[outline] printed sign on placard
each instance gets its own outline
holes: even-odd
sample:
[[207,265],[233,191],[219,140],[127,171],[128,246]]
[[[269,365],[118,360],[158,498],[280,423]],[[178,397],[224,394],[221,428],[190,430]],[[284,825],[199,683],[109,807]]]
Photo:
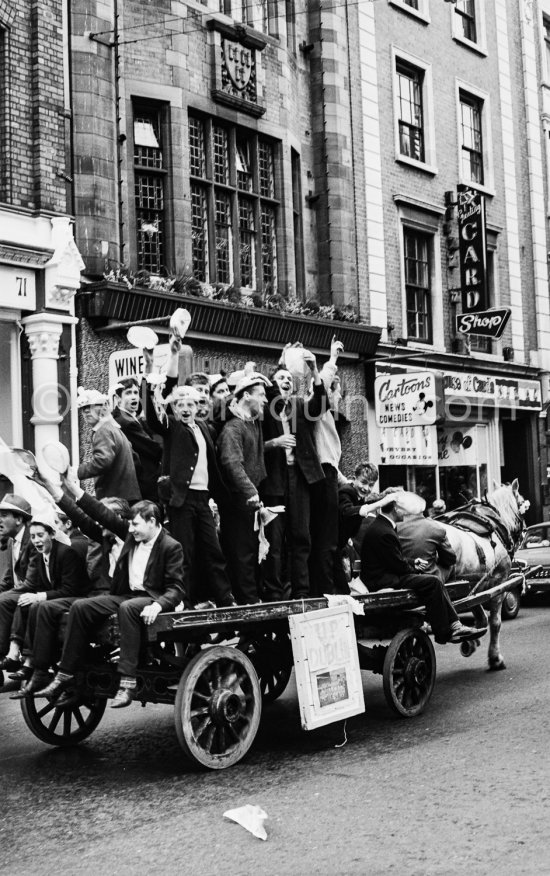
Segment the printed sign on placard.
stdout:
[[365,708],[352,611],[348,604],[289,617],[289,622],[302,724],[303,729],[310,730],[361,713]]

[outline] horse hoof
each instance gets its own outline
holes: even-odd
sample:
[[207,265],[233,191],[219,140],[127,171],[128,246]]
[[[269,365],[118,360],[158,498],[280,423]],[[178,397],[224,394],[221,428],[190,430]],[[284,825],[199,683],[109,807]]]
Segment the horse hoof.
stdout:
[[506,665],[503,661],[499,661],[501,662],[490,664],[489,663],[488,671],[499,671],[504,670],[506,669]]

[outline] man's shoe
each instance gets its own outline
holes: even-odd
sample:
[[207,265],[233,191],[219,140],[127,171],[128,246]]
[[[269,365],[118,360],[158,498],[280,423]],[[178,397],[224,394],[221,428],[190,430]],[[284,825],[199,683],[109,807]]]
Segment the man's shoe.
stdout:
[[123,708],[131,705],[133,701],[132,693],[131,689],[125,687],[121,687],[117,692],[111,704],[110,703],[110,708]]
[[452,629],[450,638],[448,639],[448,643],[459,644],[464,641],[478,639],[485,635],[487,631],[487,627],[483,628],[476,628],[468,627],[462,624]]
[[36,692],[35,696],[39,698],[47,698],[52,699],[57,697],[64,691],[73,686],[74,686],[75,682],[74,676],[70,676],[69,678],[60,678],[57,674],[52,682],[42,689]]
[[23,699],[27,697],[32,696],[46,685],[50,678],[50,674],[46,671],[38,670],[34,670],[32,677],[21,686],[20,690],[11,695],[9,699]]
[[21,669],[21,659],[14,659],[6,656],[0,660],[0,671],[2,670],[10,672],[19,671],[17,670]]

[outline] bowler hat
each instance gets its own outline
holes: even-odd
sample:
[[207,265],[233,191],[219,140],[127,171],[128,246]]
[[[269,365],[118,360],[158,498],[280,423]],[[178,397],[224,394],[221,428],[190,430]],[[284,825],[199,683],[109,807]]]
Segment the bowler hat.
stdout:
[[15,494],[6,493],[0,504],[0,511],[9,511],[21,515],[30,519],[32,516],[32,509],[30,503],[23,498]]

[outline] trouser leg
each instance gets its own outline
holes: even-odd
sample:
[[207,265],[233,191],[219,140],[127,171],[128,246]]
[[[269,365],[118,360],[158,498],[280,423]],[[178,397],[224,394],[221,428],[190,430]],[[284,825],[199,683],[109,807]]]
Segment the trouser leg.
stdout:
[[[269,551],[261,566],[262,588],[262,598],[266,601],[279,601],[290,597],[290,592],[283,575],[283,559],[286,525],[286,513],[280,513],[265,528],[265,535],[269,543]],[[264,496],[263,501],[266,506],[284,505],[285,501],[284,496]]]
[[222,552],[212,513],[208,501],[208,495],[201,492],[194,500],[196,505],[195,524],[195,535],[196,553],[200,555],[202,571],[206,578],[207,594],[212,596],[218,606],[227,606],[234,602],[225,559]]
[[258,569],[258,533],[254,531],[254,516],[255,512],[247,507],[244,499],[234,496],[233,502],[220,506],[221,527],[220,532],[222,549],[226,559],[233,594],[240,604],[251,604],[258,601],[258,587],[257,583]]
[[73,603],[77,601],[78,597],[68,597],[40,603],[31,608],[27,628],[27,641],[26,646],[29,650],[32,667],[42,670],[46,670],[55,662],[59,649],[59,627],[65,612],[69,611]]
[[331,464],[323,463],[322,467],[325,474],[325,479],[311,486],[310,493],[311,520],[310,524],[311,534],[311,550],[309,562],[310,596],[319,596],[336,591],[334,578],[337,548],[338,526],[338,498],[337,471]]
[[144,625],[140,614],[145,606],[152,604],[153,600],[150,596],[128,598],[118,606],[118,614],[120,633],[120,657],[118,665],[118,672],[123,676],[136,677],[137,669]]
[[442,642],[447,641],[450,636],[452,623],[458,620],[458,615],[441,580],[434,575],[410,574],[401,579],[398,586],[414,590],[426,607],[426,615],[436,641]]
[[198,584],[195,574],[195,525],[196,507],[190,490],[184,504],[180,507],[169,507],[170,533],[183,547],[183,567],[185,588],[189,601],[185,608],[191,608],[199,599],[198,592]]
[[112,614],[116,612],[120,604],[131,597],[129,595],[117,596],[106,595],[98,597],[79,599],[72,605],[70,609],[62,655],[59,668],[63,672],[72,675],[79,667],[86,652],[92,630],[99,625]]
[[11,630],[14,614],[16,610],[18,601],[23,591],[10,590],[0,594],[0,657],[5,656],[9,650]]
[[10,636],[10,640],[16,642],[21,648],[25,640],[28,620],[30,610],[36,603],[31,606],[25,606],[17,605],[14,612],[11,627]]
[[310,594],[310,586],[308,565],[311,549],[310,526],[310,498],[309,487],[297,466],[288,466],[287,532],[290,560],[290,574],[292,598],[307,598]]

